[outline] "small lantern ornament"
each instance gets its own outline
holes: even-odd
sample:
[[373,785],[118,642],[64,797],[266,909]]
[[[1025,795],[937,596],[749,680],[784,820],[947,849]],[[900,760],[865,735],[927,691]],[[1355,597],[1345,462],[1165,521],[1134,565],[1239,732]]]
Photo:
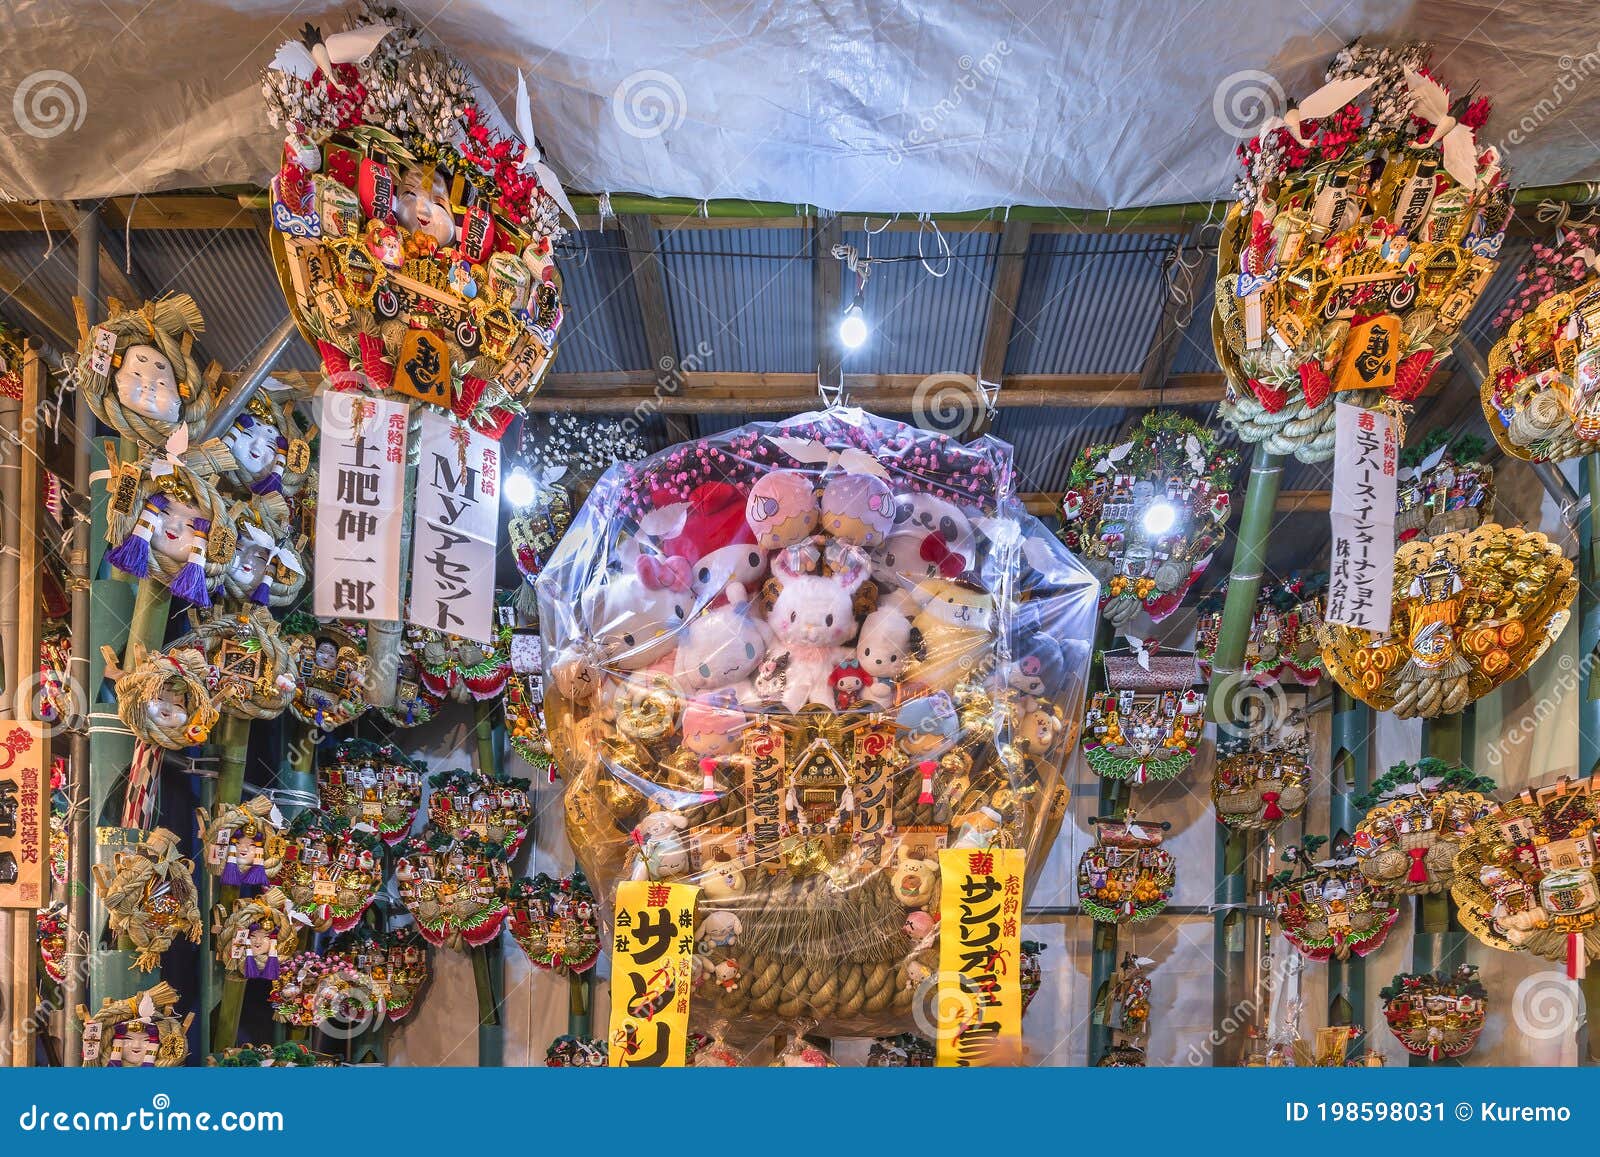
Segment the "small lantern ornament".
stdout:
[[175,1013],[180,994],[169,984],[163,982],[126,998],[104,998],[100,1011],[91,1015],[86,1006],[78,1006],[77,1016],[83,1024],[81,1060],[83,1067],[126,1068],[178,1067],[183,1064],[188,1054],[187,1034],[193,1019],[193,1012],[181,1018]]
[[410,830],[421,801],[423,768],[392,745],[354,738],[336,744],[329,758],[319,760],[317,770],[319,791],[324,807],[352,823],[370,826],[386,844],[397,844]]
[[1085,719],[1082,745],[1087,762],[1100,776],[1138,784],[1172,779],[1189,766],[1198,747],[1204,724],[1204,694],[1195,688],[1200,678],[1194,652],[1159,653],[1154,643],[1137,642],[1131,649],[1106,653],[1103,658],[1107,690],[1092,695]]
[[1380,947],[1399,914],[1389,890],[1369,883],[1361,872],[1348,835],[1341,833],[1334,843],[1332,858],[1313,860],[1316,851],[1327,842],[1326,837],[1306,836],[1299,845],[1286,849],[1282,859],[1295,866],[1278,873],[1271,880],[1276,917],[1285,939],[1309,960],[1347,959],[1352,953],[1360,958]]
[[241,804],[229,805],[219,802],[211,812],[199,809],[196,814],[206,870],[226,887],[262,887],[267,885],[280,869],[286,849],[282,816],[269,796],[259,795]]
[[[1256,686],[1280,685],[1314,687],[1324,674],[1317,634],[1322,625],[1327,575],[1320,572],[1307,575],[1294,574],[1281,581],[1267,581],[1262,584],[1246,642],[1243,669]],[[1212,658],[1220,631],[1227,586],[1226,579],[1198,603],[1196,625],[1196,650],[1203,676],[1210,678]]]
[[1475,775],[1467,768],[1426,757],[1414,764],[1396,764],[1354,803],[1367,812],[1354,833],[1353,847],[1364,875],[1375,884],[1403,894],[1439,893],[1452,886],[1455,856],[1475,825],[1494,806],[1490,795],[1497,787],[1492,779]]
[[1395,526],[1397,541],[1403,543],[1418,539],[1428,540],[1449,533],[1472,532],[1491,518],[1494,508],[1494,469],[1483,462],[1484,440],[1468,434],[1449,439],[1446,431],[1436,430],[1401,453]]
[[163,452],[180,428],[184,444],[197,439],[213,404],[210,389],[215,372],[204,371],[194,356],[195,340],[204,333],[204,319],[191,296],[178,293],[131,310],[115,305],[106,321],[90,329],[80,343],[74,374],[93,415],[148,452]]
[[1522,951],[1565,964],[1568,978],[1582,979],[1589,960],[1600,955],[1600,886],[1596,880],[1600,818],[1600,777],[1573,782],[1564,778],[1549,786],[1525,790],[1510,801],[1493,807],[1474,827],[1456,855],[1451,889],[1463,926],[1485,945],[1508,951]]
[[1463,963],[1452,973],[1400,973],[1379,993],[1384,1001],[1383,1014],[1388,1027],[1408,1053],[1436,1062],[1459,1059],[1472,1051],[1483,1028],[1487,1011],[1487,991],[1479,980],[1477,966]]
[[395,876],[400,899],[415,920],[420,935],[431,945],[456,948],[481,946],[497,937],[509,911],[508,898],[513,883],[504,849],[469,833],[458,840],[432,827],[422,835],[409,838],[398,846]]
[[477,769],[445,771],[429,778],[428,821],[431,826],[446,835],[458,837],[471,835],[489,844],[500,847],[508,858],[515,855],[526,835],[533,818],[533,804],[528,794],[529,780],[484,773]]
[[1469,533],[1448,533],[1431,540],[1407,542],[1395,551],[1392,630],[1380,635],[1357,628],[1325,624],[1320,634],[1324,663],[1339,685],[1362,701],[1403,718],[1449,715],[1530,668],[1564,629],[1577,587],[1572,564],[1557,545],[1538,532],[1488,523]]
[[1239,459],[1233,451],[1219,449],[1214,434],[1191,420],[1163,410],[1147,414],[1126,442],[1088,447],[1072,468],[1062,506],[1062,538],[1102,584],[1101,610],[1109,622],[1120,626],[1142,610],[1156,623],[1176,610],[1189,588],[1203,574],[1224,538],[1231,505],[1227,489]]
[[255,897],[241,898],[229,910],[217,909],[213,924],[217,955],[228,973],[240,975],[245,979],[277,980],[285,963],[298,951],[306,918],[294,910],[285,892],[273,886]]
[[130,850],[117,852],[110,863],[95,865],[94,882],[107,912],[110,931],[117,937],[127,937],[136,951],[135,966],[146,972],[160,968],[161,956],[182,936],[198,944],[203,930],[192,861],[179,855],[180,837],[164,827],[150,832]]
[[1270,830],[1285,820],[1299,818],[1308,800],[1311,769],[1308,761],[1311,737],[1303,716],[1296,712],[1285,712],[1282,719],[1267,716],[1242,736],[1219,736],[1217,758],[1212,777],[1211,794],[1219,821],[1235,830]]
[[1141,824],[1130,815],[1125,820],[1096,820],[1096,841],[1080,858],[1077,875],[1078,896],[1084,912],[1097,922],[1123,924],[1143,922],[1159,914],[1169,902],[1175,888],[1175,859],[1161,846],[1167,825]]
[[1356,42],[1341,50],[1327,69],[1327,83],[1238,149],[1245,171],[1221,234],[1212,333],[1228,387],[1219,411],[1244,441],[1309,462],[1325,462],[1334,455],[1336,399],[1375,409],[1385,397],[1406,404],[1421,394],[1495,270],[1512,204],[1497,150],[1475,143],[1490,110],[1486,97],[1454,99],[1428,68],[1429,50],[1421,44],[1383,50]]
[[364,624],[341,620],[322,621],[298,612],[284,621],[283,632],[289,644],[297,688],[290,710],[304,724],[327,732],[352,722],[367,710],[366,689],[370,674],[370,664],[366,654],[366,632]]
[[542,873],[532,879],[523,878],[516,881],[510,897],[510,930],[513,937],[536,967],[577,976],[594,967],[600,950],[598,912],[591,892],[579,869],[558,881]]
[[312,930],[343,932],[354,926],[374,901],[383,881],[383,844],[369,824],[353,822],[336,812],[313,809],[300,814],[287,826],[283,859],[272,879],[284,889],[297,909],[308,916]]

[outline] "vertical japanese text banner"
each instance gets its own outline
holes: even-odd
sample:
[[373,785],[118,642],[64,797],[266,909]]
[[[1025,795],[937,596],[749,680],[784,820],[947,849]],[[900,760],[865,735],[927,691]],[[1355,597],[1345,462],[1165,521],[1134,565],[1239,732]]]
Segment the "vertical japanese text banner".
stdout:
[[1022,1004],[1020,977],[1024,851],[1015,848],[997,849],[945,849],[940,851],[941,896],[937,988],[937,1065],[943,1067],[1020,1065]]
[[1325,621],[1381,633],[1388,631],[1391,623],[1399,437],[1392,416],[1341,402],[1336,409],[1336,442],[1331,513],[1332,536]]
[[47,749],[42,725],[32,721],[0,721],[0,908],[38,909],[48,899],[46,888],[50,802]]
[[400,570],[409,408],[406,403],[351,392],[329,391],[322,395],[315,547],[313,612],[319,617],[398,621],[401,616]]
[[695,946],[694,911],[699,888],[693,885],[647,881],[625,881],[618,885],[613,927],[614,937],[610,986],[612,1006],[609,1024],[609,1062],[612,1067],[681,1067],[686,1064],[689,1004]]
[[427,410],[421,416],[408,622],[487,644],[492,640],[496,541],[499,518],[499,444],[439,411]]

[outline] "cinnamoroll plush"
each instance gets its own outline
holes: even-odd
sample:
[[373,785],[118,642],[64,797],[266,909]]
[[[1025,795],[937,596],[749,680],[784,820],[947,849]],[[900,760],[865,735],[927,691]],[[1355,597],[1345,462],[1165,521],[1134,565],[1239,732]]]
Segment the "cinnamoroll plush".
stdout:
[[770,633],[766,625],[753,615],[751,604],[727,604],[705,610],[695,617],[684,634],[676,653],[675,677],[680,693],[687,697],[731,687],[742,701],[751,702],[756,698],[749,681],[766,655],[770,645]]

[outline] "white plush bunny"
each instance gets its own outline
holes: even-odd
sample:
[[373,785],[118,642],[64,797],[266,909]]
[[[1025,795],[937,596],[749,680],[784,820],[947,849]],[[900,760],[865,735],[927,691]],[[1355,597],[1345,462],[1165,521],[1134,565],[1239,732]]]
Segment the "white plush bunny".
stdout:
[[834,703],[829,677],[837,665],[853,656],[848,644],[857,632],[852,597],[871,571],[866,554],[857,547],[834,542],[828,550],[833,573],[826,576],[805,572],[806,560],[816,554],[802,545],[788,548],[773,556],[772,571],[782,584],[767,622],[774,637],[774,657],[786,656],[788,661],[782,702],[787,712],[796,712],[813,703],[833,709]]
[[681,694],[692,697],[706,691],[733,688],[742,703],[753,701],[756,695],[748,682],[768,651],[770,636],[767,626],[752,614],[750,604],[728,604],[705,610],[693,618],[679,645],[676,655],[675,678]]

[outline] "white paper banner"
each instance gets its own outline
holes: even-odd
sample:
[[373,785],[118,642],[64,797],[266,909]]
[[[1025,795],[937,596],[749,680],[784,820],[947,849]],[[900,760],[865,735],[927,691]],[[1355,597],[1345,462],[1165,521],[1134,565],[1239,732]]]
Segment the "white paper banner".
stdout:
[[1386,633],[1391,624],[1399,441],[1392,417],[1357,406],[1338,403],[1336,411],[1336,447],[1331,512],[1332,547],[1325,621]]
[[497,442],[431,409],[421,416],[408,622],[485,643],[492,638],[496,543],[499,510],[500,452]]
[[313,610],[318,617],[395,621],[400,619],[401,536],[404,507],[406,443],[409,408],[407,403],[353,393],[328,391],[321,396],[319,478],[316,524]]

